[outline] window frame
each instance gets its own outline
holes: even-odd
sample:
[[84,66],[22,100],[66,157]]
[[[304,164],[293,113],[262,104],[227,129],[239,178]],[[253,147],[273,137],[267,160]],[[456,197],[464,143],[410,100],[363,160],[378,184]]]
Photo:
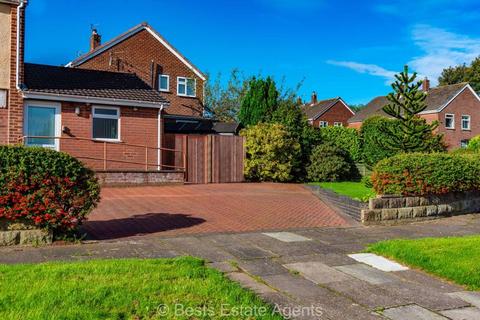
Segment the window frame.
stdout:
[[[467,148],[470,140],[468,139],[464,139],[460,140],[460,148]],[[465,142],[465,146],[464,144]]]
[[343,122],[334,122],[334,125],[332,126],[337,127],[343,127],[343,125],[344,127]]
[[[446,113],[444,117],[445,122],[444,124],[446,129],[455,129],[455,115],[450,113]],[[450,127],[447,126],[447,120],[446,122],[448,116],[451,116],[452,124],[452,126]]]
[[60,152],[60,139],[57,139],[62,136],[62,122],[61,107],[61,103],[57,102],[52,102],[32,100],[25,100],[24,107],[23,131],[23,135],[28,137],[28,126],[29,118],[28,107],[55,108],[54,122],[55,120],[55,135],[54,144],[50,145],[50,144],[37,145],[33,144],[28,144],[27,139],[25,141],[25,145],[30,146],[38,146],[53,149]]
[[[182,77],[177,77],[177,95],[183,97],[193,97],[193,98],[197,97],[197,87],[196,89],[197,84],[197,80],[196,78]],[[188,80],[193,80],[194,82],[194,94],[192,95],[188,95]],[[180,93],[179,89],[180,85],[180,80],[184,80],[185,82],[185,93]]]
[[[121,108],[119,107],[96,106],[92,106],[91,115],[92,113],[92,127],[91,129],[92,139],[96,141],[117,142],[121,142]],[[94,120],[95,118],[102,119],[112,119],[117,120],[117,130],[118,136],[116,139],[106,138],[95,138],[94,135]],[[94,112],[98,109],[116,110],[117,111],[117,115],[115,116],[111,115],[107,115],[97,114]]]
[[319,125],[318,126],[319,128],[323,128],[328,127],[329,124],[328,121],[319,121]]
[[[170,92],[170,76],[166,74],[159,74],[158,79],[158,90],[161,92]],[[161,86],[161,79],[162,77],[166,77],[167,81],[167,87],[166,89],[162,89]]]
[[[471,116],[469,115],[462,115],[461,118],[461,129],[464,131],[470,131],[471,129]],[[468,128],[464,128],[463,123],[464,125],[464,117],[468,117]]]

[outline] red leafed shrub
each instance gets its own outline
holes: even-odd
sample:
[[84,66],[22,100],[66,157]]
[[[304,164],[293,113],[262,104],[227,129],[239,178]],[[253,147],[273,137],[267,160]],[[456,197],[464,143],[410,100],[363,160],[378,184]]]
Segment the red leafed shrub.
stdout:
[[83,166],[81,162],[67,154],[41,148],[9,147],[0,147],[0,220],[27,222],[45,228],[61,232],[66,232],[75,229],[95,206],[99,200],[99,187],[98,182],[93,172]]
[[421,153],[410,153],[394,156],[380,161],[374,168],[372,179],[374,189],[379,194],[414,195],[444,194],[446,193],[479,190],[480,186],[480,157],[476,155],[471,155],[456,153],[447,154],[445,153],[433,153],[429,154]]

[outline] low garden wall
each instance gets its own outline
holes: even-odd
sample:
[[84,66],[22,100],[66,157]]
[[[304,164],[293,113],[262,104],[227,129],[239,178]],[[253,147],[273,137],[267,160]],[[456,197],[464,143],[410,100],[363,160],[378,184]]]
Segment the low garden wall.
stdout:
[[442,195],[416,196],[379,196],[373,199],[370,199],[368,208],[361,211],[361,219],[364,224],[372,224],[384,222],[430,219],[445,216],[478,212],[480,211],[480,192],[476,191],[450,193]]
[[52,243],[53,236],[52,232],[45,229],[40,229],[34,226],[19,222],[14,222],[0,221],[0,246],[23,245],[37,245],[48,244]]
[[184,183],[184,171],[151,171],[147,172],[143,171],[97,171],[96,174],[98,178],[99,182],[102,186],[121,186],[144,185],[178,184]]

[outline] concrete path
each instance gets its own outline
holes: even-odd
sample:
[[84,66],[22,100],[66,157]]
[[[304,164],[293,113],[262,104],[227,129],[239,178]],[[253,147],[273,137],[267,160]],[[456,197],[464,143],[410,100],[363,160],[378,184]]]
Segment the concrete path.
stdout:
[[464,288],[435,278],[419,271],[404,268],[387,260],[370,255],[351,255],[364,249],[367,244],[386,239],[397,238],[417,238],[431,236],[456,236],[480,233],[480,215],[468,215],[433,221],[406,225],[386,227],[318,228],[301,229],[268,233],[254,232],[235,234],[216,234],[168,238],[151,236],[131,238],[120,241],[101,241],[82,245],[56,246],[36,248],[0,248],[0,263],[41,262],[55,260],[79,260],[105,258],[125,258],[129,257],[156,258],[189,255],[202,257],[233,280],[256,292],[265,300],[276,305],[277,309],[296,319],[389,319],[394,320],[439,319],[480,319],[480,292],[466,292]]

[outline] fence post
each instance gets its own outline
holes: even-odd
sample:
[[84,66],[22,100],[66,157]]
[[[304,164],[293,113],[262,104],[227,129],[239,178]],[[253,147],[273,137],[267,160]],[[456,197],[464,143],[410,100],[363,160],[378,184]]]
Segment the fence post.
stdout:
[[188,166],[187,162],[188,138],[185,134],[183,137],[182,150],[183,148],[183,164],[185,180],[187,181],[188,179],[188,173],[187,166]]
[[148,171],[148,148],[149,147],[145,146],[145,171]]
[[104,140],[104,153],[103,151],[104,155],[103,160],[104,160],[103,167],[104,167],[104,171],[108,170],[107,169],[107,144]]

